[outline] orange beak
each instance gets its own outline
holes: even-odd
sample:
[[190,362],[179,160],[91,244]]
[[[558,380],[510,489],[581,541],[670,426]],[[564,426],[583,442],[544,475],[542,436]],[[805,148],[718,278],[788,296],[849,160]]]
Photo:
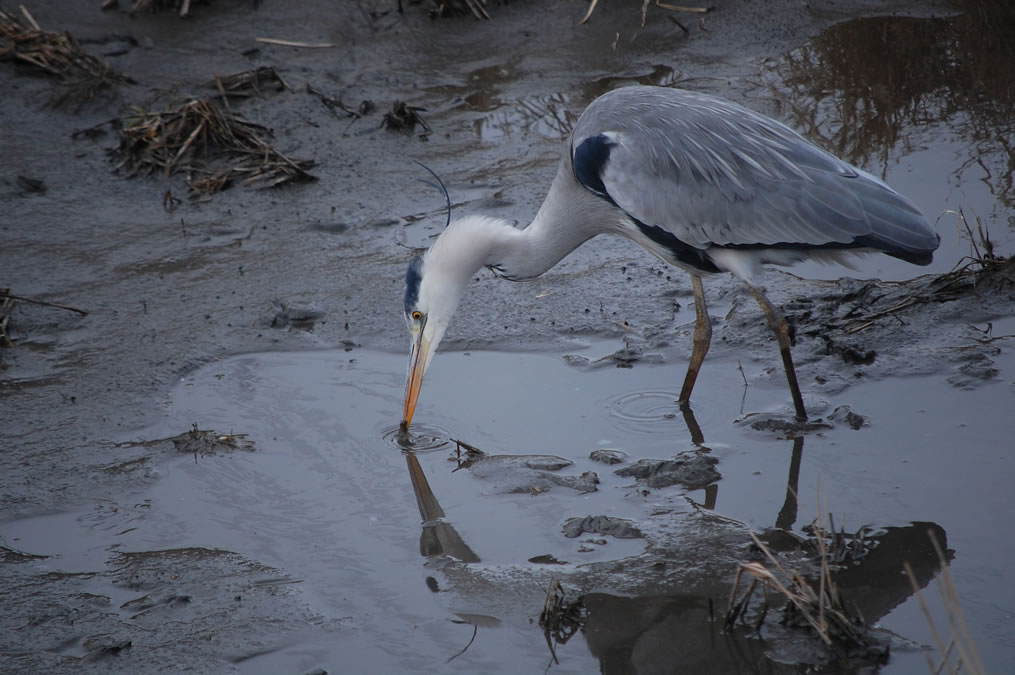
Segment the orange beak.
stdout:
[[431,341],[424,336],[424,332],[422,329],[416,334],[412,344],[408,363],[407,378],[403,414],[400,429],[403,433],[407,431],[413,416],[420,392],[425,369],[428,359],[427,357],[431,347]]

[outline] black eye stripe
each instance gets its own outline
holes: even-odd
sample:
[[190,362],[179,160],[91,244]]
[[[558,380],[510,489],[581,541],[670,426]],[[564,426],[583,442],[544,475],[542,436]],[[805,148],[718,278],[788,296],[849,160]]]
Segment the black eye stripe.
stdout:
[[418,297],[421,280],[422,257],[416,256],[410,263],[406,275],[406,281],[404,297],[404,310],[406,315],[410,316],[418,301]]

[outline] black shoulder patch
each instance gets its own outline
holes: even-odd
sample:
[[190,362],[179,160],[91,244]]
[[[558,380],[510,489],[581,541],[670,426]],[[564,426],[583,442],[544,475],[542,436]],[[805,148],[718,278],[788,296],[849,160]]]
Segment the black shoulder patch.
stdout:
[[422,257],[417,255],[410,262],[406,275],[406,280],[404,298],[404,310],[407,317],[415,307],[418,300],[419,290],[421,279]]
[[614,199],[608,194],[602,179],[602,173],[609,160],[611,149],[617,144],[606,136],[601,134],[586,139],[574,150],[572,162],[575,175],[579,182],[593,193],[615,205]]
[[702,250],[685,243],[668,231],[658,226],[646,224],[631,218],[640,231],[657,245],[668,250],[675,260],[706,273],[717,273],[722,272],[709,257]]

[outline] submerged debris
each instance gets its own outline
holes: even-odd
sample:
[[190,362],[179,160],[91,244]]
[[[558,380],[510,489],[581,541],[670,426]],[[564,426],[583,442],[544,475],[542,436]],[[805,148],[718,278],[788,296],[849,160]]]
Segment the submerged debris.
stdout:
[[[477,19],[489,19],[490,17],[486,9],[487,0],[429,0],[426,4],[428,7],[428,13],[431,18],[438,18],[465,15],[470,13]],[[415,4],[420,0],[410,0],[410,3]],[[399,6],[401,9],[401,2]]]
[[45,194],[48,189],[44,181],[43,180],[21,175],[16,176],[16,183],[25,193],[32,194]]
[[[711,11],[713,7],[682,6],[665,3],[660,0],[654,0],[654,4],[659,7],[667,10],[684,13],[689,13],[701,15],[700,23],[704,29],[704,15]],[[578,25],[587,23],[597,6],[599,0],[591,0],[588,9]],[[641,15],[641,24],[643,28],[646,24],[648,7],[653,4],[653,0],[642,0]],[[677,22],[684,29],[685,33],[687,29]]]
[[210,85],[216,87],[223,97],[231,97],[246,98],[256,95],[262,95],[261,86],[265,84],[274,84],[276,92],[290,88],[273,67],[262,67],[225,76],[216,76]]
[[559,663],[555,651],[555,645],[562,645],[582,629],[589,616],[581,597],[571,601],[567,599],[564,589],[557,579],[551,577],[543,607],[539,616],[539,625],[544,629],[544,635],[554,663]]
[[[128,11],[132,15],[140,11],[147,9],[154,13],[163,10],[167,10],[178,11],[180,17],[185,17],[189,15],[190,7],[193,0],[133,0]],[[114,8],[118,5],[118,0],[104,0],[102,4],[102,10]],[[208,4],[212,0],[197,0],[200,3]]]
[[[44,301],[27,297],[14,295],[9,288],[0,288],[0,348],[15,346],[15,342],[10,339],[8,332],[9,320],[15,306],[15,301],[70,311],[83,316],[89,315],[86,311],[62,304]],[[0,357],[0,370],[4,370],[6,366]]]
[[[7,332],[10,315],[14,307],[14,299],[10,292],[10,288],[0,288],[0,347],[12,347],[13,343],[10,339]],[[3,361],[0,358],[0,370],[4,369]]]
[[[143,447],[148,448],[170,443],[177,452],[204,456],[213,455],[219,452],[232,452],[238,450],[255,451],[255,445],[253,441],[247,439],[247,434],[220,434],[210,430],[201,430],[195,422],[191,429],[176,436],[143,441],[116,443],[114,447]],[[138,458],[129,462],[143,462],[147,458]]]
[[49,104],[57,108],[73,100],[81,104],[92,99],[101,92],[122,84],[134,84],[135,80],[116,71],[103,60],[85,52],[70,32],[60,33],[43,31],[27,9],[21,5],[22,19],[0,8],[0,61],[12,61],[26,65],[36,72],[58,78],[63,86],[50,97]]
[[553,473],[573,465],[573,461],[554,455],[491,455],[463,441],[452,439],[456,444],[456,453],[451,459],[459,464],[455,471],[468,468],[477,478],[494,481],[498,492],[509,494],[542,494],[558,486],[585,493],[598,491],[599,477],[594,471],[588,471],[578,475],[560,475]]
[[247,439],[247,434],[219,434],[211,430],[201,430],[195,422],[191,430],[170,439],[178,452],[203,456],[214,455],[217,451],[224,452],[231,452],[237,450],[251,451],[255,449],[253,441]]
[[400,101],[395,101],[391,111],[385,114],[383,118],[383,125],[390,130],[409,132],[413,131],[418,123],[424,130],[417,136],[422,140],[427,140],[432,131],[426,122],[418,113],[427,111],[425,108],[409,105]]
[[109,152],[119,160],[114,169],[126,168],[129,176],[148,175],[158,170],[168,176],[181,171],[188,173],[188,186],[196,194],[212,194],[227,188],[238,178],[245,185],[256,184],[260,187],[273,187],[287,182],[317,180],[307,171],[315,165],[314,160],[294,160],[282,154],[263,140],[262,135],[272,135],[266,127],[245,120],[210,99],[192,99],[182,104],[159,112],[135,109],[134,114],[121,120],[120,145]]
[[340,117],[338,111],[342,112],[344,117],[351,118],[354,120],[358,119],[368,114],[374,110],[374,104],[371,100],[365,99],[360,102],[356,109],[350,108],[340,100],[326,94],[314,88],[311,84],[307,83],[306,88],[307,93],[316,96],[321,102],[327,110],[337,117]]

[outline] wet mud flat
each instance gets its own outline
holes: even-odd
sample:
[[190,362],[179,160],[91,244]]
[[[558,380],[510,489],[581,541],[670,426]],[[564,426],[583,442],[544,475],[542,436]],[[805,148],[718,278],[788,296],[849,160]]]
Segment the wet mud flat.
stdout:
[[[527,671],[614,672],[695,663],[717,671],[795,672],[796,662],[845,671],[921,672],[935,641],[902,564],[907,561],[938,625],[947,627],[947,603],[936,599],[942,561],[925,535],[934,532],[989,673],[1015,659],[1008,560],[1015,551],[985,515],[1010,512],[1013,299],[1010,264],[990,257],[1011,254],[1010,86],[1004,86],[1009,11],[997,2],[850,7],[766,3],[762,8],[721,3],[702,20],[652,9],[643,28],[638,6],[603,5],[578,29],[584,8],[563,4],[487,5],[492,20],[428,19],[424,7],[372,7],[337,15],[333,7],[195,3],[186,21],[169,12],[104,12],[80,2],[27,8],[43,31],[72,32],[81,47],[129,78],[80,101],[53,99],[67,84],[0,63],[6,158],[0,184],[0,284],[20,299],[3,303],[2,408],[2,655],[12,670],[309,672]],[[404,377],[400,282],[411,247],[422,246],[444,225],[443,202],[410,158],[427,162],[447,183],[455,210],[524,219],[533,214],[556,166],[561,139],[586,102],[609,88],[632,82],[684,86],[723,95],[785,120],[821,144],[888,180],[937,220],[943,246],[929,271],[871,257],[853,271],[807,265],[765,280],[795,328],[795,352],[813,427],[795,427],[768,329],[742,288],[722,277],[706,283],[717,331],[688,418],[673,403],[693,324],[688,280],[622,241],[591,241],[540,281],[520,286],[482,276],[469,292],[423,394],[413,453],[392,442]],[[174,122],[194,100],[222,101],[280,154],[317,179],[258,189],[250,171],[221,173],[183,126],[148,178],[112,172],[121,129]],[[742,563],[771,566],[749,529],[788,567],[819,579],[819,541],[833,560],[835,585],[875,629],[868,643],[838,652],[757,591],[731,627],[722,622]],[[451,438],[485,453],[470,458]],[[755,576],[742,572],[737,598]]]

